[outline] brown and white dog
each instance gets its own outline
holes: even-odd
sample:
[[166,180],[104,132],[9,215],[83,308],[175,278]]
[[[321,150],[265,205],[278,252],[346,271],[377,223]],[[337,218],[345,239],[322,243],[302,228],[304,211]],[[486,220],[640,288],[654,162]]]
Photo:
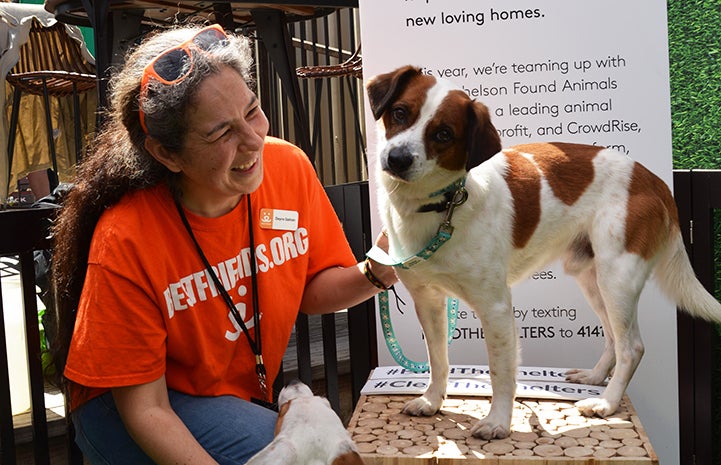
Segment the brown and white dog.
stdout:
[[314,395],[309,387],[300,381],[294,380],[281,390],[278,400],[280,408],[273,441],[249,460],[246,465],[360,465],[364,464],[348,432],[337,415],[332,409],[327,399]]
[[604,352],[593,369],[567,372],[569,381],[599,385],[612,373],[601,398],[581,400],[576,406],[586,415],[613,415],[644,352],[637,322],[637,303],[643,287],[652,273],[666,295],[694,316],[721,322],[721,306],[697,281],[684,248],[673,196],[662,180],[625,155],[601,147],[564,143],[531,143],[502,150],[498,132],[491,123],[488,110],[450,82],[421,74],[417,68],[406,67],[372,78],[366,88],[373,115],[379,121],[378,172],[380,214],[389,237],[389,256],[402,260],[424,250],[444,219],[446,206],[458,180],[466,176],[467,201],[452,212],[453,237],[426,260],[407,269],[397,267],[397,274],[412,296],[425,337],[431,369],[431,381],[424,395],[407,403],[403,411],[412,415],[431,415],[438,411],[445,397],[448,373],[447,326],[444,299],[449,295],[462,299],[474,310],[484,327],[494,396],[489,414],[472,428],[473,434],[484,439],[508,436],[514,398],[518,352],[510,287],[554,259],[561,258],[566,272],[574,276],[603,325],[606,341]]

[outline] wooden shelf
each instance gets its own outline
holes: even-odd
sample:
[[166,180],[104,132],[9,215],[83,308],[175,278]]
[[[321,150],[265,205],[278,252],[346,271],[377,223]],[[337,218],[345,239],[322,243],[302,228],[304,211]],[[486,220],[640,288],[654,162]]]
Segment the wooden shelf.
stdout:
[[482,465],[566,464],[591,465],[658,465],[658,459],[629,399],[625,397],[617,413],[606,419],[583,417],[571,402],[535,399],[517,399],[513,413],[512,434],[506,439],[488,441],[472,437],[470,430],[472,424],[490,410],[490,398],[448,398],[438,414],[428,417],[413,417],[400,413],[404,403],[415,396],[361,396],[348,427],[366,465]]

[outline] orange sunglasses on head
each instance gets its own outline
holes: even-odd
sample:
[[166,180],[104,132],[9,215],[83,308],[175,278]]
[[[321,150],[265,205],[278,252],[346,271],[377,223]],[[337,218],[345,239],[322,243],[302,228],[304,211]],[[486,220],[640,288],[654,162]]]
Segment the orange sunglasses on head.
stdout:
[[228,37],[220,25],[215,24],[199,30],[193,37],[177,46],[167,50],[155,58],[144,68],[140,88],[139,119],[143,131],[148,135],[148,130],[145,124],[145,115],[142,109],[142,101],[147,90],[147,86],[151,78],[166,85],[170,85],[180,82],[188,76],[193,68],[192,47],[205,52],[218,45],[227,45]]

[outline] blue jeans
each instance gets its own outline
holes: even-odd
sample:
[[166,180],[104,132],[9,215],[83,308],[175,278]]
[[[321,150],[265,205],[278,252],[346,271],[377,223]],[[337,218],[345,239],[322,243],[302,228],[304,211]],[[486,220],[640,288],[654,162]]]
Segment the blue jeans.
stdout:
[[[277,414],[270,410],[232,396],[209,397],[196,397],[169,390],[169,397],[171,406],[203,448],[221,465],[241,465],[272,441]],[[154,463],[130,437],[117,411],[112,394],[109,392],[84,404],[71,414],[76,433],[76,441],[88,462],[94,465],[150,465]]]

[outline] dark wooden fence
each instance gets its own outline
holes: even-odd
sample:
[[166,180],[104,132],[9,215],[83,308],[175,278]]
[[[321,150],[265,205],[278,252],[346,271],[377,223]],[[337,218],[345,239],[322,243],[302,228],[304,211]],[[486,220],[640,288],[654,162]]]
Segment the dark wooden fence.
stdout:
[[[718,327],[707,322],[693,319],[680,311],[677,319],[680,435],[681,464],[707,464],[718,463],[721,456],[721,432],[719,425],[721,405],[721,391],[717,388],[719,381],[719,366],[721,362],[714,352],[718,352]],[[719,244],[718,235],[721,206],[721,171],[674,171],[674,190],[685,242],[695,271],[704,286],[718,298],[719,294],[718,265]]]
[[[302,135],[293,117],[293,110],[287,95],[264,49],[264,44],[259,42],[258,67],[258,77],[262,105],[270,120],[272,134],[295,143],[307,151],[324,185],[336,185],[367,180],[367,170],[363,116],[363,93],[361,75],[352,71],[359,68],[358,10],[348,8],[320,18],[289,24],[289,30],[295,51],[296,67],[314,69],[313,77],[300,78],[300,87],[305,107],[309,136],[309,147],[304,147]],[[347,68],[338,66],[355,59],[356,66]]]

